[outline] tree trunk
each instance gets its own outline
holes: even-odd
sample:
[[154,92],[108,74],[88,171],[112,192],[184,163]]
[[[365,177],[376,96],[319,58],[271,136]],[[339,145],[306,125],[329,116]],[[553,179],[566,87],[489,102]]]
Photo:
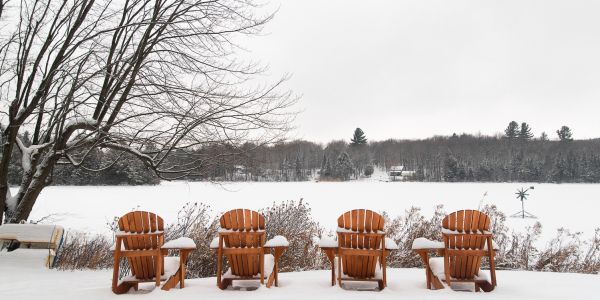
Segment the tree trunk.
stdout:
[[2,134],[3,149],[2,153],[2,157],[0,161],[0,224],[3,224],[3,219],[5,211],[8,209],[6,201],[7,201],[7,195],[9,187],[8,182],[8,173],[10,161],[14,144],[17,134],[17,130],[10,127],[9,126]]

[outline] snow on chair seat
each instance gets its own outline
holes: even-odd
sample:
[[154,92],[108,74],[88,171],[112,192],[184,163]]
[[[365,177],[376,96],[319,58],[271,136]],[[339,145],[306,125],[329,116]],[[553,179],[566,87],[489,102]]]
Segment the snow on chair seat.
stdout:
[[46,259],[45,266],[52,269],[56,261],[56,255],[62,245],[64,230],[61,226],[55,225],[27,224],[5,224],[0,226],[0,241],[7,241],[11,244],[11,248],[19,248],[38,249],[43,250],[46,254]]
[[[290,243],[282,236],[277,236],[267,242],[266,237],[264,216],[258,212],[246,209],[234,209],[223,214],[220,219],[220,225],[219,236],[211,242],[210,248],[216,250],[217,258],[217,284],[219,288],[224,289],[231,285],[233,280],[239,280],[252,279],[259,280],[262,285],[267,277],[266,287],[269,288],[273,283],[278,286],[278,260]],[[229,265],[229,270],[222,275],[222,260],[224,256]],[[270,255],[271,251],[274,251],[274,255]]]
[[[489,230],[490,226],[490,218],[485,213],[474,210],[461,210],[447,215],[442,221],[442,234],[443,242],[430,241],[424,238],[418,238],[413,241],[412,248],[422,259],[426,269],[426,283],[428,288],[433,289],[444,288],[442,281],[451,287],[453,283],[473,283],[475,292],[482,289],[486,292],[492,291],[496,286],[495,266],[494,259],[496,245],[492,242],[492,234]],[[489,271],[490,277],[481,275],[480,270],[481,263],[484,258],[488,259],[490,267]],[[433,250],[444,257],[429,258],[429,253]]]
[[[335,283],[335,273],[337,268],[337,280],[341,288],[343,281],[372,281],[377,282],[379,289],[382,290],[386,287],[386,258],[390,250],[395,250],[399,248],[393,240],[385,238],[384,223],[384,218],[380,215],[370,210],[362,209],[356,209],[344,213],[338,218],[337,241],[333,241],[326,239],[319,242],[319,247],[325,252],[332,266],[331,277],[333,286]],[[342,263],[335,263],[338,258]],[[381,276],[377,276],[379,271]]]
[[[185,269],[185,264],[188,253],[196,248],[195,244],[190,238],[181,238],[165,244],[164,239],[164,224],[163,219],[155,214],[144,211],[133,211],[122,216],[118,221],[119,231],[115,236],[114,260],[112,288],[113,292],[117,294],[125,293],[132,287],[137,290],[139,282],[154,282],[158,287],[161,281],[166,281],[161,289],[168,290],[174,287],[179,283],[180,287],[184,289]],[[130,266],[130,275],[119,281],[119,270],[121,258],[126,258]],[[179,250],[180,257],[167,257],[168,250]]]

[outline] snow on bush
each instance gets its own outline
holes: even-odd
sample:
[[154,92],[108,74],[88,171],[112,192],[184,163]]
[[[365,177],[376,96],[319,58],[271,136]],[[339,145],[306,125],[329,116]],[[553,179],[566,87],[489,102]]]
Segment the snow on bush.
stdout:
[[301,198],[298,202],[294,201],[275,203],[270,207],[260,210],[265,217],[267,240],[274,238],[276,236],[283,236],[288,240],[289,246],[280,259],[279,263],[281,271],[299,271],[321,269],[325,268],[326,264],[326,259],[317,246],[316,241],[322,237],[323,230],[316,221],[312,218],[310,208]]
[[[594,237],[588,240],[580,239],[581,233],[572,233],[566,229],[559,229],[556,236],[544,249],[538,249],[534,246],[542,231],[542,225],[538,222],[522,231],[516,232],[512,231],[505,225],[506,215],[493,205],[488,205],[482,209],[491,219],[491,227],[497,247],[496,260],[496,269],[511,269],[539,271],[590,273],[598,273],[600,269],[600,228],[596,230]],[[333,237],[334,233],[323,229],[313,218],[308,204],[301,200],[276,203],[259,211],[266,217],[267,240],[283,235],[289,241],[289,247],[280,259],[280,270],[285,272],[324,269],[329,268],[327,260],[318,248],[317,241]],[[197,250],[191,252],[188,260],[187,277],[191,278],[216,276],[216,259],[215,252],[209,248],[212,239],[218,235],[219,226],[218,217],[211,217],[210,208],[204,204],[188,203],[180,210],[177,221],[166,227],[165,241],[173,240],[183,236],[191,238],[197,245]],[[422,216],[420,208],[412,207],[402,215],[391,218],[386,212],[381,212],[386,220],[386,236],[398,244],[399,250],[391,252],[387,265],[394,268],[423,267],[420,258],[410,249],[415,238],[423,237],[433,241],[441,241],[441,222],[446,213],[440,204],[431,217]],[[82,233],[70,232],[66,237],[58,258],[57,265],[60,270],[112,268],[112,253],[109,249],[113,246],[114,240],[101,235],[91,236]],[[108,226],[116,231],[116,221]],[[123,260],[122,270],[128,270]],[[483,260],[486,268],[487,261]]]

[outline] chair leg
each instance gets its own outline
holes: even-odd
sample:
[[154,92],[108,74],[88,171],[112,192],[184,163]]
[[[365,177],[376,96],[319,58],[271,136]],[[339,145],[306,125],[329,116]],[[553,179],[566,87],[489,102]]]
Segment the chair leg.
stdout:
[[264,284],[264,250],[262,255],[261,253],[259,256],[260,274],[260,283],[263,284]]
[[386,265],[386,260],[385,251],[384,254],[382,256],[382,276],[383,286],[385,287],[387,286],[387,282]]
[[160,282],[162,273],[162,260],[163,258],[159,248],[157,255],[155,257],[156,261],[155,266],[155,284],[156,286],[160,286]]
[[444,257],[444,263],[445,281],[450,288],[451,284],[450,269],[450,265],[449,261],[450,259],[448,255],[446,254]]
[[120,256],[119,258],[118,253],[115,253],[114,258],[113,272],[112,285],[112,289],[116,294],[118,284],[119,274]]
[[221,280],[222,274],[222,264],[221,249],[219,248],[217,252],[217,286],[222,289],[223,289]]
[[342,265],[341,267],[342,261],[342,255],[338,255],[338,284],[340,287],[341,289],[342,285]]

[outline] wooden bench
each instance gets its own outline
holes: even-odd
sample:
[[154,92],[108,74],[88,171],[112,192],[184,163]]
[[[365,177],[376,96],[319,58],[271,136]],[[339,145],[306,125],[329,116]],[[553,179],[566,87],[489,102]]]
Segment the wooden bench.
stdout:
[[2,246],[1,248],[7,247],[9,251],[19,248],[38,249],[43,249],[48,250],[48,256],[46,260],[46,267],[53,268],[56,261],[57,253],[62,245],[63,240],[64,230],[61,226],[55,225],[25,224],[5,224],[0,226],[0,241],[3,241],[3,244],[8,244],[8,246]]

